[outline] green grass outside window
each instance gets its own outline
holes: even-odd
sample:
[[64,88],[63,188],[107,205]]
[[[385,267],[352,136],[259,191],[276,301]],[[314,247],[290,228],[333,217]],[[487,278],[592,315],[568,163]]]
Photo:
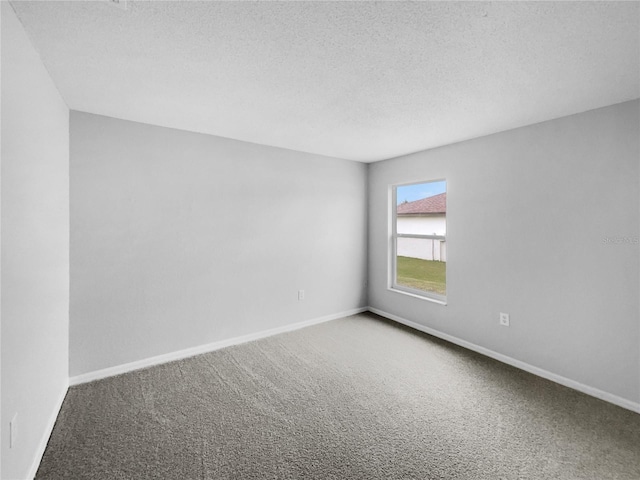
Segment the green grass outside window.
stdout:
[[396,281],[397,285],[408,287],[424,291],[436,293],[442,295],[446,295],[446,262],[425,260],[414,258],[399,256],[397,258],[397,276]]

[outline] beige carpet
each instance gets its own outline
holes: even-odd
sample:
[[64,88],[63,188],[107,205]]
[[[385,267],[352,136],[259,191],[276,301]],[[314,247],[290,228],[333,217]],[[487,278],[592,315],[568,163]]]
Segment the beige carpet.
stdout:
[[371,314],[362,314],[184,360],[70,388],[39,470],[36,479],[177,479],[341,479],[383,480],[396,479],[640,479],[640,415],[606,403],[425,335],[383,320]]

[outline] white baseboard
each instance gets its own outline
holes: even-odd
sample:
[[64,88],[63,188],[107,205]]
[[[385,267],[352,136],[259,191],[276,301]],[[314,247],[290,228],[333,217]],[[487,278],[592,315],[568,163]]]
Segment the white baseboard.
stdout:
[[546,379],[640,414],[640,403],[635,402],[550,372],[453,336],[384,311],[371,307],[363,307],[275,328],[211,343],[149,358],[72,377],[65,383],[40,441],[30,469],[27,478],[34,479],[40,464],[67,392],[68,387],[132,371],[213,351],[230,346],[240,344],[290,331],[368,311],[476,352]]
[[33,480],[35,477],[54,427],[69,387],[69,382],[65,381],[63,384],[63,388],[49,419],[45,430],[42,435],[30,468],[26,479]]
[[72,386],[117,375],[144,368],[190,357],[201,354],[206,353],[230,346],[240,344],[286,332],[360,313],[367,311],[367,307],[362,307],[292,324],[232,338],[173,352],[140,360],[71,377],[68,383]]
[[450,342],[533,374],[546,379],[624,408],[640,414],[640,403],[635,402],[553,373],[491,350],[456,337],[422,325],[393,314],[369,306],[368,310],[373,313]]

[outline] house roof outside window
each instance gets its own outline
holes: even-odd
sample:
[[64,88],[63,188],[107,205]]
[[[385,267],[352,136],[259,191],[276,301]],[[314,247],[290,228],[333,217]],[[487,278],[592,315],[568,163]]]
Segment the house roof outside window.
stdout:
[[446,193],[447,192],[411,202],[403,202],[397,206],[397,215],[401,216],[416,215],[446,214]]

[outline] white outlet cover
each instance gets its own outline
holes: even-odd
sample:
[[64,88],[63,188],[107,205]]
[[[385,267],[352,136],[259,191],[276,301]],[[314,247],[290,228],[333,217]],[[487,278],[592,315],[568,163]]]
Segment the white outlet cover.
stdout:
[[18,413],[15,413],[10,422],[9,435],[9,447],[10,449],[15,447],[16,446],[17,438],[17,427]]
[[122,10],[127,10],[127,0],[106,0],[107,2],[116,7]]
[[500,324],[504,326],[510,326],[510,318],[508,313],[503,313],[502,311],[500,314]]

